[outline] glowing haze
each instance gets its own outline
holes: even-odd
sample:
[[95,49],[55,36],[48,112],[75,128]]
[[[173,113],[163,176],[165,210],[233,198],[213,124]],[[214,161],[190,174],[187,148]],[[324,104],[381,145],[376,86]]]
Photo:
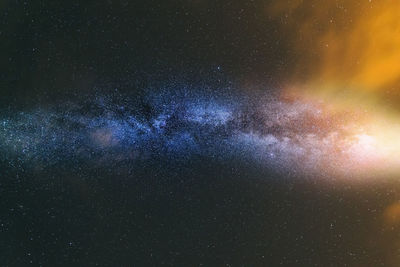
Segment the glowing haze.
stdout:
[[341,110],[364,114],[364,120],[349,126],[346,141],[336,145],[351,151],[347,155],[358,161],[358,167],[364,167],[368,169],[377,169],[396,170],[399,165],[400,145],[400,128],[399,111],[395,103],[399,101],[400,85],[400,2],[393,0],[384,0],[380,1],[368,0],[312,0],[308,1],[298,0],[291,1],[277,1],[266,6],[268,16],[280,22],[283,31],[289,36],[290,46],[294,52],[296,62],[287,80],[284,95],[289,95],[316,102],[322,101],[331,110],[336,112]]
[[400,80],[400,22],[399,18],[400,10],[400,2],[393,0],[383,0],[379,1],[367,0],[360,1],[348,0],[328,0],[310,1],[295,0],[291,1],[277,1],[273,4],[268,6],[268,12],[270,16],[283,21],[284,30],[292,37],[291,44],[298,56],[295,72],[292,82],[300,82],[315,85],[319,85],[323,88],[337,91],[344,90],[365,90],[363,91],[389,90],[398,85]]

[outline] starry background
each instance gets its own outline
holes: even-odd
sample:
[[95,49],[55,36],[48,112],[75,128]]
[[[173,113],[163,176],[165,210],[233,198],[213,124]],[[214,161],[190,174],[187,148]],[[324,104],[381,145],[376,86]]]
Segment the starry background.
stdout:
[[[168,0],[164,1],[7,1],[0,2],[0,101],[1,117],[0,152],[0,262],[5,266],[160,266],[399,266],[398,209],[397,204],[399,185],[395,178],[343,183],[331,180],[326,173],[301,171],[285,154],[257,152],[248,144],[248,134],[255,132],[262,137],[273,132],[277,137],[288,131],[306,131],[299,126],[272,123],[266,129],[257,125],[263,121],[255,111],[262,105],[255,99],[272,98],[298,67],[299,50],[293,47],[293,33],[282,30],[289,22],[288,14],[268,15],[265,1]],[[285,108],[271,108],[271,114],[291,113]],[[243,133],[247,143],[238,142],[235,138]],[[256,153],[266,154],[262,160]],[[388,213],[390,223],[384,222]],[[319,55],[316,49],[309,53]],[[270,99],[264,103],[277,103]]]

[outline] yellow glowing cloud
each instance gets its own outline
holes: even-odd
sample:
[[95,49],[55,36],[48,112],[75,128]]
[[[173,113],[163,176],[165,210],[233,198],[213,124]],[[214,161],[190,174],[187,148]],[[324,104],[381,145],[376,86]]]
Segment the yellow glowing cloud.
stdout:
[[343,34],[340,32],[329,32],[323,39],[326,46],[323,52],[322,69],[326,81],[333,81],[339,78],[342,82],[347,83],[351,87],[372,90],[381,89],[398,81],[400,77],[400,2],[387,1],[385,4],[383,0],[380,6],[371,6],[371,10],[357,18],[351,30]]
[[386,91],[399,83],[400,77],[400,2],[396,0],[364,1],[356,0],[311,0],[307,1],[297,0],[290,1],[278,1],[274,4],[268,6],[268,13],[280,21],[288,35],[292,37],[290,41],[298,55],[298,64],[295,69],[294,82],[308,84],[319,85],[317,90],[324,88],[336,91],[344,90],[365,91],[373,91],[382,90]]
[[[336,129],[346,129],[330,142],[334,144],[332,149],[328,150],[329,159],[339,169],[352,172],[369,173],[373,170],[400,173],[400,109],[397,104],[400,98],[400,1],[396,0],[286,0],[267,4],[267,12],[282,28],[282,32],[286,34],[288,42],[296,63],[291,70],[292,76],[287,79],[287,89],[283,91],[283,96],[299,98],[306,102],[321,103],[329,113],[335,114],[343,111],[357,114],[363,119],[352,122],[335,122],[331,126],[334,134]],[[398,217],[398,206],[388,214]]]

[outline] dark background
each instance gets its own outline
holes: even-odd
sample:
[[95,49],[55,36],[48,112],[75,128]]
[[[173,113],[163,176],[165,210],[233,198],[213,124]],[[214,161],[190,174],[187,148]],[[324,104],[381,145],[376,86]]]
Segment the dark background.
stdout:
[[[384,179],[379,182],[359,183],[328,182],[318,177],[290,177],[242,163],[218,161],[207,158],[197,158],[182,164],[165,160],[132,167],[129,162],[115,168],[85,169],[84,163],[78,168],[63,167],[45,171],[27,170],[9,167],[4,161],[0,166],[0,261],[2,266],[157,266],[161,265],[178,266],[378,266],[383,265],[398,266],[398,227],[384,227],[382,216],[385,208],[397,199],[398,183]],[[265,11],[265,1],[160,1],[1,1],[0,6],[0,103],[2,108],[25,110],[31,107],[65,100],[76,95],[89,95],[99,90],[106,92],[115,88],[127,94],[143,94],[175,81],[192,85],[211,85],[215,88],[232,86],[262,86],[266,93],[273,92],[283,80],[295,58],[280,27],[281,19],[269,18]]]
[[130,162],[120,163],[115,169],[99,168],[90,170],[65,167],[39,172],[7,169],[7,178],[3,177],[1,183],[1,259],[5,266],[127,266],[188,266],[356,266],[395,266],[398,261],[396,250],[398,228],[383,225],[382,213],[386,206],[396,201],[398,183],[362,184],[340,184],[333,182],[315,182],[318,177],[288,178],[270,171],[238,162],[212,161],[208,158],[198,158],[186,163],[154,162],[133,166]]
[[209,74],[220,70],[230,81],[277,81],[285,66],[291,60],[285,47],[285,38],[276,25],[280,21],[269,19],[266,14],[264,1],[150,1],[3,1],[1,5],[1,72],[2,91],[7,100],[2,100],[3,104],[10,100],[29,101],[33,98],[56,98],[68,91],[80,93],[92,90],[105,82],[126,86],[129,93],[154,81],[166,82],[171,79],[187,79],[191,82],[195,82],[199,79],[209,79]]

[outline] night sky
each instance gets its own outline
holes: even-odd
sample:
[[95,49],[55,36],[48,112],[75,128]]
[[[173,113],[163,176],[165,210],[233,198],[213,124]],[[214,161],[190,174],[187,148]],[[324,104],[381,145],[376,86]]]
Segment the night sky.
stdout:
[[0,266],[400,266],[400,96],[400,4],[393,0],[295,0],[275,1],[259,0],[237,1],[216,0],[80,1],[19,1],[3,0],[0,6]]

